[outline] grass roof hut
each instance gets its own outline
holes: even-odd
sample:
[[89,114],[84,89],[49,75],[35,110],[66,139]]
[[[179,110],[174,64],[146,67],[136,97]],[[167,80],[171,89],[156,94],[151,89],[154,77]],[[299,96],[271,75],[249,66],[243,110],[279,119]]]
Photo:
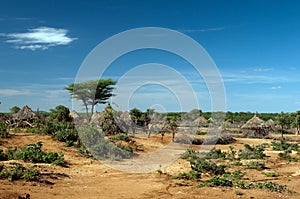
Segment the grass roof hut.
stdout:
[[13,114],[13,120],[20,121],[28,121],[33,119],[37,116],[36,115],[32,110],[33,109],[29,108],[27,105],[25,106],[20,110],[17,113]]
[[92,117],[91,115],[90,123],[97,126],[100,125],[101,114],[97,112],[96,112],[94,113],[93,113]]
[[[118,115],[118,113],[114,110],[110,104],[109,102],[102,112],[98,113],[98,114],[95,119],[99,124],[104,134],[109,135],[115,134],[123,132],[116,120]],[[92,118],[91,122],[93,120]]]
[[28,126],[33,127],[33,125],[29,122],[31,122],[36,118],[36,114],[32,111],[33,110],[26,105],[21,109],[17,113],[13,114],[12,119],[14,120],[17,127],[21,125],[22,126]]
[[265,122],[266,128],[270,129],[268,130],[271,131],[275,131],[276,130],[275,123],[272,119],[270,119]]
[[204,126],[208,124],[208,120],[203,116],[201,116],[199,117],[193,121],[193,125],[194,124],[198,126]]
[[267,126],[266,125],[265,121],[261,119],[255,114],[251,119],[246,122],[246,124],[245,124],[241,127],[244,132],[244,136],[247,137],[264,137],[268,135],[269,131]]
[[74,124],[78,124],[82,122],[83,120],[83,118],[75,111],[71,111],[69,114],[72,119],[73,117],[73,121],[76,123]]

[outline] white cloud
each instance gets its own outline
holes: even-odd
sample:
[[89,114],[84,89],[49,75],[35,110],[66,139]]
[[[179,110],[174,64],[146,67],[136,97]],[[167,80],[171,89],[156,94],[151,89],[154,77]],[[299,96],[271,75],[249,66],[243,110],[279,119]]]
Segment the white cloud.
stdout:
[[281,89],[281,86],[274,86],[269,89],[276,90]]
[[24,95],[29,95],[30,93],[30,91],[23,90],[11,89],[0,89],[0,95],[5,96],[9,96]]
[[0,36],[3,36],[8,38],[5,42],[14,44],[14,47],[18,49],[26,49],[33,50],[40,49],[44,50],[49,48],[50,47],[61,45],[67,45],[71,43],[73,41],[77,39],[78,38],[72,38],[67,36],[68,30],[64,29],[55,28],[49,27],[37,27],[39,28],[30,29],[26,32],[22,33],[20,33],[0,34]]
[[180,32],[189,33],[205,32],[220,31],[225,29],[225,27],[215,27],[217,28],[213,28],[199,29],[183,29],[179,30]]
[[254,71],[257,72],[266,72],[271,71],[274,69],[272,68],[255,68]]

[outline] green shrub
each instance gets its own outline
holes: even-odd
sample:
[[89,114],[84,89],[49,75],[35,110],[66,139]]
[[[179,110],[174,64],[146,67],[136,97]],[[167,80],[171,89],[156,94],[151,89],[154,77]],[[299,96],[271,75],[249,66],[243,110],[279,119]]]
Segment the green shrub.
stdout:
[[41,146],[42,148],[42,142],[38,142],[36,143],[27,145],[24,149],[10,148],[5,152],[4,157],[9,160],[12,159],[19,159],[23,160],[27,162],[38,163],[51,163],[57,165],[63,166],[65,163],[64,158],[62,153],[50,152],[49,153],[42,151]]
[[226,153],[226,157],[227,159],[232,161],[237,159],[237,156],[236,158],[237,154],[237,151],[233,149],[235,148],[231,146],[229,146],[229,151]]
[[235,171],[230,173],[226,173],[222,175],[222,177],[234,182],[238,182],[239,181],[244,177],[246,173],[241,171],[242,170],[237,170]]
[[74,142],[71,140],[66,140],[65,145],[66,147],[70,147],[74,145]]
[[267,189],[271,191],[278,192],[283,192],[287,191],[290,192],[290,191],[287,187],[286,185],[281,185],[273,182],[265,181],[263,182],[256,183],[255,188],[262,189]]
[[205,154],[205,158],[210,159],[217,159],[222,158],[220,159],[225,159],[226,155],[226,153],[221,151],[220,149],[216,149],[215,147],[213,148],[209,151],[209,152]]
[[276,173],[270,172],[263,172],[264,175],[268,177],[277,177],[281,175]]
[[247,189],[265,189],[276,192],[287,192],[292,193],[292,191],[288,189],[286,185],[281,185],[273,182],[267,181],[255,183],[251,182],[240,181],[236,183],[236,187],[238,188]]
[[25,170],[25,172],[23,174],[21,178],[27,180],[25,181],[29,181],[36,180],[39,175],[40,177],[40,172],[37,170],[29,169],[31,170]]
[[2,149],[0,149],[0,161],[4,161],[8,160],[8,158],[6,154],[4,153]]
[[232,187],[233,185],[232,181],[227,179],[226,177],[220,176],[215,176],[210,179],[204,182],[200,183],[200,186],[207,186],[212,187],[219,186]]
[[261,169],[265,168],[265,163],[264,162],[260,162],[254,161],[249,163],[246,165],[247,170],[248,169]]
[[243,150],[239,150],[238,155],[239,158],[242,159],[262,159],[266,158],[266,155],[264,153],[265,146],[263,145],[259,145],[251,147],[250,145],[246,144],[245,145]]
[[40,133],[40,129],[35,127],[33,128],[28,128],[24,131],[27,133],[39,134]]
[[197,130],[196,135],[206,135],[207,133],[208,132],[198,131]]
[[9,134],[7,130],[7,125],[6,127],[5,123],[0,122],[0,138],[8,138],[9,136]]
[[54,122],[53,120],[47,119],[45,126],[39,131],[43,134],[49,135],[53,137],[55,139],[62,142],[72,141],[74,142],[78,141],[78,134],[76,129],[73,123],[67,122]]
[[63,142],[72,141],[72,142],[76,142],[78,139],[78,135],[76,129],[74,128],[68,129],[70,128],[66,128],[66,129],[59,130],[54,133],[53,136],[56,140]]
[[6,178],[10,181],[18,180],[20,179],[24,179],[28,181],[31,180],[37,180],[40,175],[39,171],[30,169],[27,169],[20,164],[16,164],[15,166],[9,169],[3,170],[5,169],[0,170],[0,179],[2,179]]
[[297,144],[287,143],[286,140],[282,140],[279,142],[273,142],[271,143],[272,145],[273,150],[278,151],[289,151],[291,152],[292,150],[297,151],[299,151],[299,145]]
[[188,173],[180,173],[177,175],[172,177],[172,179],[178,179],[193,180],[197,180],[201,178],[201,173],[200,173],[196,171],[192,170]]
[[290,153],[291,155],[291,151],[285,151],[280,153],[279,152],[278,157],[279,157],[286,160],[286,161],[291,162],[297,162],[300,158],[297,158],[291,157]]
[[225,170],[226,166],[224,165],[217,165],[216,163],[212,162],[209,161],[203,158],[196,158],[198,159],[193,159],[189,160],[189,161],[191,165],[192,170],[196,171],[200,173],[210,173],[216,175],[221,175],[225,173]]
[[129,136],[123,133],[118,133],[115,135],[114,136],[111,140],[114,141],[123,141],[128,142],[132,140]]
[[185,153],[181,155],[182,160],[183,159],[188,159],[186,160],[190,159],[193,159],[199,157],[199,153],[197,152],[192,148],[188,148],[185,152]]

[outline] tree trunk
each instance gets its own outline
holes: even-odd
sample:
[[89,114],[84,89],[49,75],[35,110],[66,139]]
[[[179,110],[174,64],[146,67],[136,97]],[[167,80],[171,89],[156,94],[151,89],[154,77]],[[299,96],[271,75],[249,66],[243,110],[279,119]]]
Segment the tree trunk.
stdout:
[[88,107],[86,103],[84,103],[85,108],[88,121],[89,123],[91,119],[88,113]]

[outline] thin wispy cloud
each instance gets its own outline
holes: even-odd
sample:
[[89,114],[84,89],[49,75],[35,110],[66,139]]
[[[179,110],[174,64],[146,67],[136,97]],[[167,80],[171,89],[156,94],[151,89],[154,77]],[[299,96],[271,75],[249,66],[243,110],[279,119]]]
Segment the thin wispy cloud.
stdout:
[[68,31],[68,30],[64,29],[48,27],[37,27],[39,28],[29,29],[27,32],[19,33],[0,34],[0,36],[6,37],[7,38],[6,42],[8,43],[12,43],[16,49],[23,49],[36,50],[38,49],[45,50],[51,47],[63,45],[67,45],[77,39],[78,38],[72,38],[67,35]]
[[30,95],[30,91],[25,90],[9,89],[0,89],[0,95],[3,96],[11,96],[26,95]]
[[276,90],[281,89],[281,86],[274,86],[269,89],[273,90]]
[[254,71],[257,72],[268,72],[273,70],[273,68],[255,68]]
[[206,32],[220,31],[225,29],[225,27],[215,27],[217,28],[212,28],[196,29],[181,29],[179,30],[180,32],[189,33]]

